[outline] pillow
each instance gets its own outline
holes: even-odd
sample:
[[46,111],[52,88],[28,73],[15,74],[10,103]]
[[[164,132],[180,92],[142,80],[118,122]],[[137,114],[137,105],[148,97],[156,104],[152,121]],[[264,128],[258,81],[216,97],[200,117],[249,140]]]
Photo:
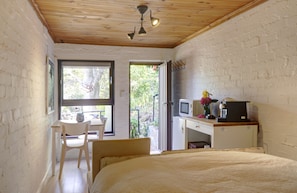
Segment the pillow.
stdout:
[[166,151],[162,152],[163,155],[175,153],[185,153],[196,152],[213,151],[238,151],[242,152],[259,153],[265,153],[263,147],[251,147],[249,148],[238,148],[222,149],[206,148],[198,148],[194,149],[178,150]]

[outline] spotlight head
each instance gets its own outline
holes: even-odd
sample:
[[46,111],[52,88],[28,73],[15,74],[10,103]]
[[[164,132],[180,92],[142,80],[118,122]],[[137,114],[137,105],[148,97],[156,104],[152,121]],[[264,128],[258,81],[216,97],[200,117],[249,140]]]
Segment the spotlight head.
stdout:
[[159,25],[160,23],[160,22],[159,18],[156,18],[152,17],[152,12],[150,9],[150,17],[152,26],[155,27]]
[[133,40],[135,34],[133,33],[128,33],[127,35],[128,39]]
[[143,15],[147,10],[148,9],[147,5],[140,5],[138,6],[137,7],[137,8],[139,12],[139,13]]
[[128,39],[133,40],[135,33],[135,28],[134,26],[134,31],[130,33],[127,34]]
[[141,26],[141,27],[138,33],[140,35],[146,35],[146,33],[145,29]]
[[158,26],[160,22],[158,18],[154,18],[152,16],[151,20],[151,23],[153,27],[154,27]]

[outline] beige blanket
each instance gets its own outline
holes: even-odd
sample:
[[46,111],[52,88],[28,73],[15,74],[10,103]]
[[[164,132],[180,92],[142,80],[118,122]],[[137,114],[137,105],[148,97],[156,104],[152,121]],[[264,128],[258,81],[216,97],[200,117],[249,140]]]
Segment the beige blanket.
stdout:
[[265,154],[238,152],[215,151],[213,152],[206,152],[184,153],[155,156],[141,157],[109,165],[102,169],[97,176],[91,189],[91,193],[261,193],[297,193],[297,162],[290,160]]

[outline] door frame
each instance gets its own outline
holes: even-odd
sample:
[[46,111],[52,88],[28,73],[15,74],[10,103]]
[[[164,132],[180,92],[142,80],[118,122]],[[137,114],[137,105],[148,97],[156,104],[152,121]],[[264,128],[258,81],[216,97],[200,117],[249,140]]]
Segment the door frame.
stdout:
[[173,114],[173,110],[172,89],[172,60],[168,61],[166,66],[167,76],[167,83],[166,81],[167,87],[167,123],[167,150],[172,150],[172,132]]
[[171,61],[166,62],[165,60],[160,66],[160,75],[159,73],[160,79],[160,89],[161,89],[159,94],[160,104],[160,124],[159,137],[160,135],[159,148],[161,150],[171,150],[172,148],[172,120],[173,116],[172,107],[173,104],[172,99],[172,78]]

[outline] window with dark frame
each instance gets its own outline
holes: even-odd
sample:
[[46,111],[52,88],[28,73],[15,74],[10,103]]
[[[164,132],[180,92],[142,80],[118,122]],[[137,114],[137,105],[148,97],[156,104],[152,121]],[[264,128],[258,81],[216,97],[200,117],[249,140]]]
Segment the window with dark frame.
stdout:
[[113,117],[114,95],[114,87],[113,83],[114,75],[114,61],[67,60],[58,60],[58,64],[59,94],[59,118],[65,120],[76,120],[76,113],[84,113],[85,119],[102,118],[107,118],[107,121],[105,131],[106,134],[113,134]]

